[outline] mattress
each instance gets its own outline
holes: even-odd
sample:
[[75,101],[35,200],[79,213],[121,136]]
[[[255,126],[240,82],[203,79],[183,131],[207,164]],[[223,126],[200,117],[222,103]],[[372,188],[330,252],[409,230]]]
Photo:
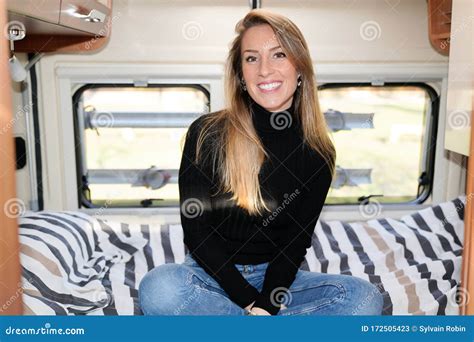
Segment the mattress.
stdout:
[[[151,216],[148,223],[138,223],[133,218],[107,219],[69,211],[59,212],[26,212],[19,220],[24,312],[28,315],[142,315],[138,302],[138,285],[147,272],[157,266],[166,263],[182,263],[188,250],[183,242],[183,231],[180,224],[156,224]],[[461,196],[454,200],[421,210],[405,216],[398,220],[386,218],[349,222],[319,220],[316,225],[311,245],[300,268],[308,271],[335,274],[346,274],[365,279],[378,286],[384,297],[384,315],[459,315],[459,301],[467,300],[467,295],[459,290],[464,226],[463,222],[465,197]]]

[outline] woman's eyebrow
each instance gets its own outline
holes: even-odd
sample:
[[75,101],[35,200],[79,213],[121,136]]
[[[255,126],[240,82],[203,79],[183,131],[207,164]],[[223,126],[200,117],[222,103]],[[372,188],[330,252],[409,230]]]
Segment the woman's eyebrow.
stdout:
[[[242,52],[253,52],[257,53],[260,51],[251,49],[247,49]],[[276,46],[269,49],[271,51],[282,47],[280,46]]]

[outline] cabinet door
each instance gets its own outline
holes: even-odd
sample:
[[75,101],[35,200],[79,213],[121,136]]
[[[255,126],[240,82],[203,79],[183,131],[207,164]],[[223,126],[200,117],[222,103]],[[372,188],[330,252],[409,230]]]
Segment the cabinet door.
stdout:
[[105,26],[110,16],[110,8],[98,1],[68,0],[62,0],[61,5],[59,24],[68,27],[85,32],[100,36],[104,36],[108,33]]
[[60,23],[59,22],[59,16],[61,5],[61,0],[45,0],[41,1],[35,0],[7,0],[7,10],[12,12],[56,24]]
[[452,0],[428,0],[428,13],[429,33],[430,41],[435,50],[441,54],[447,56],[449,55],[450,34],[451,26]]
[[474,68],[473,64],[474,56],[474,48],[473,44],[474,26],[473,22],[474,12],[474,3],[470,0],[459,0],[453,2],[452,25],[449,64],[448,82],[447,105],[445,140],[445,148],[452,151],[468,156],[469,154],[471,127],[471,117],[472,113]]

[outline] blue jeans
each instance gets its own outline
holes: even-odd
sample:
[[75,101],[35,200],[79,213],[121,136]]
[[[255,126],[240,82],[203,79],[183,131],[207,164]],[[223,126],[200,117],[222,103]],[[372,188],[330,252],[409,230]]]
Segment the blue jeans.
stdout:
[[[227,294],[220,286],[188,253],[183,264],[169,263],[158,266],[146,274],[139,286],[139,298],[141,309],[145,315],[245,315],[245,310],[230,300]],[[297,273],[296,278],[281,301],[286,307],[279,310],[278,315],[381,315],[383,306],[383,298],[377,287],[369,282],[359,278],[347,275],[329,274],[305,271],[300,269]],[[268,262],[255,265],[235,265],[246,280],[259,291],[261,291]]]

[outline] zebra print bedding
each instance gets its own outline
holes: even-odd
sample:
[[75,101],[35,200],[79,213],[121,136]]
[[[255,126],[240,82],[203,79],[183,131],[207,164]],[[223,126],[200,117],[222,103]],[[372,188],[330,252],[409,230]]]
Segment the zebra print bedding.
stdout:
[[[28,212],[19,220],[24,310],[25,314],[36,315],[141,315],[138,303],[138,285],[146,272],[163,263],[183,263],[187,249],[183,242],[183,232],[180,224],[144,224],[95,218],[79,212]],[[308,249],[302,269],[318,272],[348,274],[368,280],[377,285],[384,296],[384,315],[455,315],[459,313],[458,301],[466,298],[465,294],[457,290],[460,280],[465,195],[451,201],[427,208],[403,217],[399,220],[383,218],[348,223],[339,221],[318,221],[313,238],[312,246]]]

